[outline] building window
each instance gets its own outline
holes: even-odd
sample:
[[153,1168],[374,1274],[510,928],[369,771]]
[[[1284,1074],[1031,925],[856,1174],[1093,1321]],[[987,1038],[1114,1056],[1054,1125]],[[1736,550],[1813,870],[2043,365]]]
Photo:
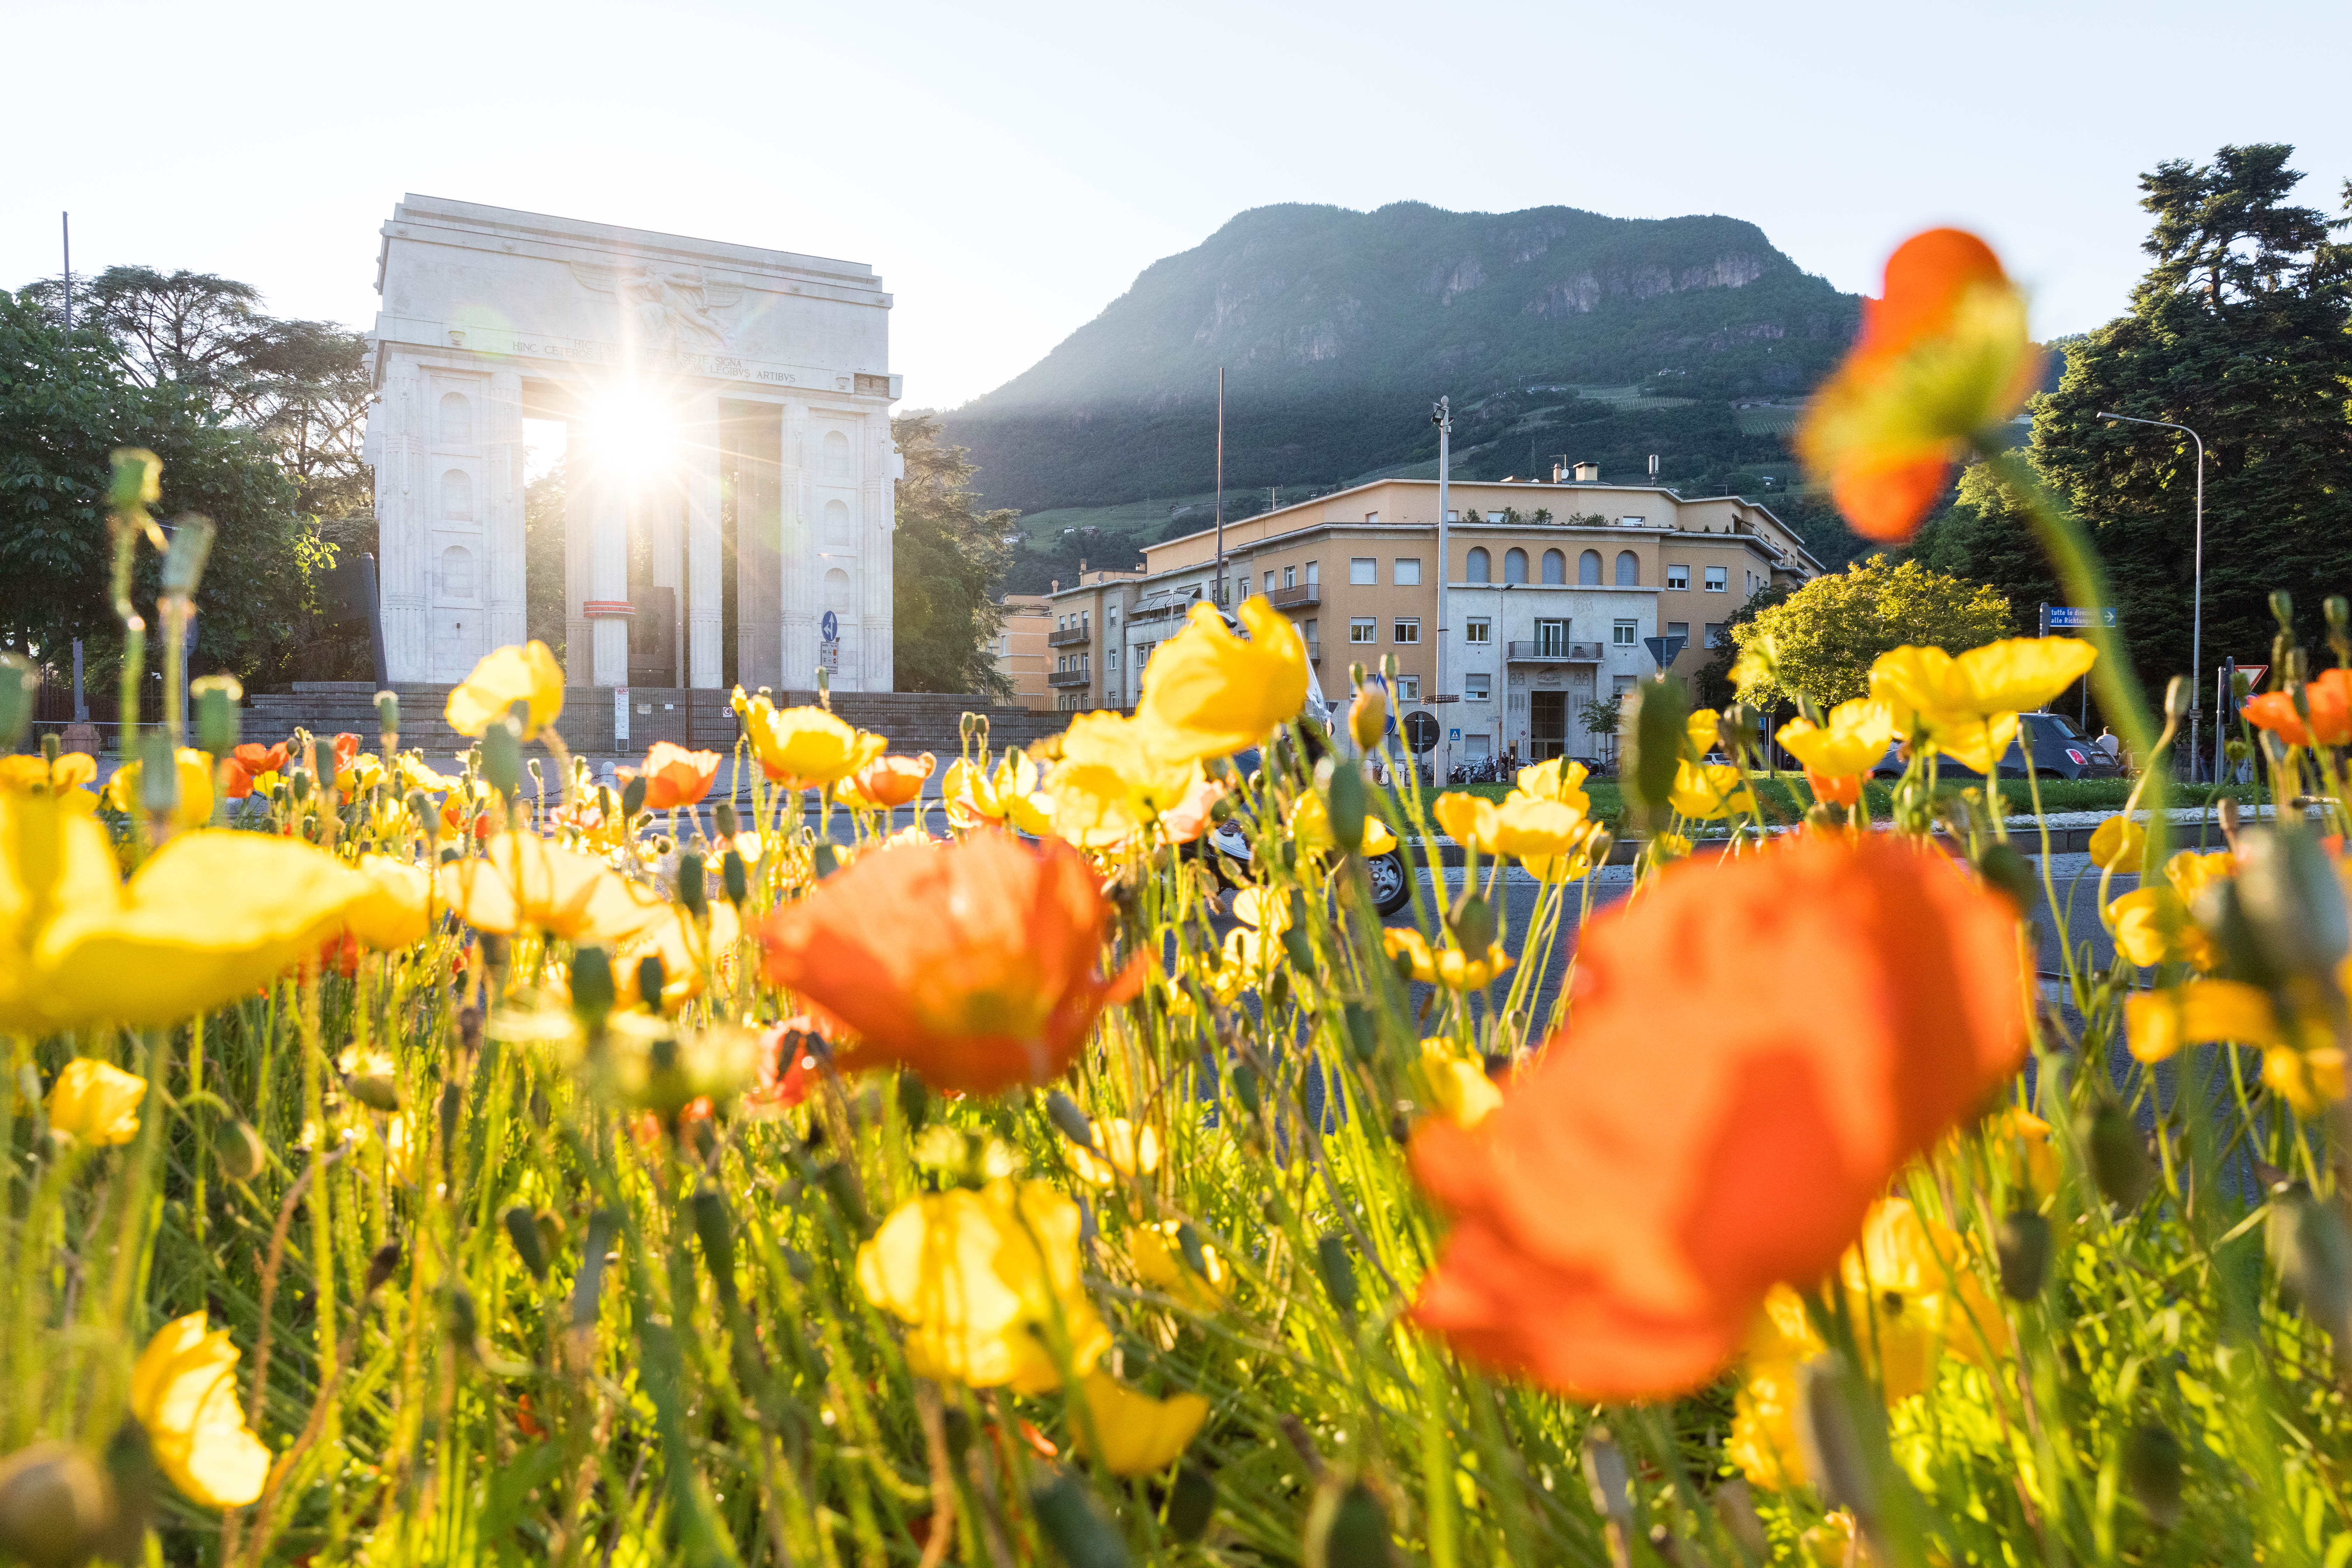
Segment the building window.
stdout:
[[1490,581],[1491,559],[1488,552],[1484,547],[1475,547],[1468,552],[1465,562],[1465,582],[1475,584],[1486,584]]
[[1640,558],[1631,551],[1619,552],[1615,563],[1615,584],[1621,586],[1637,586],[1640,583]]
[[1421,582],[1421,562],[1419,558],[1399,558],[1394,561],[1392,584],[1401,586],[1418,586]]
[[1282,572],[1284,588],[1289,588],[1297,586],[1297,570],[1295,566],[1285,566]]
[[1450,524],[1461,522],[1461,516],[1458,510],[1450,509],[1446,511],[1445,518],[1446,522]]
[[1599,552],[1594,550],[1586,550],[1580,554],[1578,584],[1589,586],[1600,585],[1601,579],[1601,561]]
[[1524,549],[1513,548],[1507,552],[1505,559],[1505,584],[1525,584],[1528,580],[1528,557]]
[[1706,623],[1706,647],[1716,648],[1727,646],[1730,640],[1727,635],[1727,623]]
[[1366,514],[1365,521],[1368,524],[1378,524],[1380,521],[1380,515],[1378,511],[1372,511]]
[[1566,582],[1566,563],[1564,553],[1557,549],[1546,551],[1542,559],[1542,583],[1548,585],[1564,585]]
[[1711,566],[1705,569],[1705,585],[1707,592],[1727,592],[1727,569],[1724,567]]
[[1319,583],[1319,572],[1318,562],[1310,561],[1306,563],[1306,584],[1311,587]]
[[1465,622],[1464,639],[1468,644],[1486,645],[1491,641],[1491,620],[1485,617],[1472,617]]
[[1619,525],[1625,527],[1640,527],[1645,524],[1645,517],[1638,515],[1632,516],[1622,516],[1618,519]]
[[1264,575],[1264,588],[1265,593],[1269,595],[1276,589],[1276,574],[1269,569]]
[[1400,675],[1396,679],[1396,691],[1400,704],[1417,703],[1421,700],[1419,676]]
[[1535,655],[1538,658],[1565,658],[1569,651],[1569,621],[1561,618],[1544,618],[1535,621]]
[[1638,622],[1631,619],[1620,619],[1613,622],[1612,641],[1616,646],[1626,647],[1635,646],[1638,640]]
[[1465,700],[1483,702],[1491,700],[1491,675],[1485,673],[1465,674],[1463,696]]
[[1377,642],[1377,620],[1372,618],[1351,618],[1349,625],[1349,640],[1351,644],[1372,644]]
[[1118,607],[1115,605],[1107,607],[1107,625],[1116,626],[1118,620]]
[[439,403],[439,439],[443,444],[461,445],[469,444],[473,439],[470,404],[467,398],[460,393],[451,392],[444,395]]
[[1689,567],[1685,564],[1671,564],[1666,567],[1664,587],[1669,590],[1687,590],[1689,586]]
[[1420,640],[1420,621],[1418,617],[1400,617],[1395,620],[1393,635],[1395,644],[1417,644]]
[[1113,647],[1106,650],[1107,668],[1117,669],[1119,666],[1119,649]]
[[1689,623],[1682,621],[1669,621],[1665,628],[1665,634],[1670,637],[1682,637],[1687,641],[1689,631]]
[[1351,584],[1361,585],[1376,584],[1378,581],[1377,573],[1377,562],[1375,558],[1351,558],[1349,564],[1349,581]]

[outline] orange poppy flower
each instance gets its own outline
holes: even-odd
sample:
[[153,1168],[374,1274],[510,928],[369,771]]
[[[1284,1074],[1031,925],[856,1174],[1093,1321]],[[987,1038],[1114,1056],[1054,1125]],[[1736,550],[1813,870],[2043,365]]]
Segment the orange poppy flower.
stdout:
[[822,1020],[805,1013],[781,1022],[761,1037],[762,1050],[756,1085],[740,1097],[746,1112],[756,1117],[772,1115],[803,1103],[818,1083],[833,1048]]
[[1886,265],[1883,299],[1864,300],[1862,330],[1845,362],[1817,394],[1796,442],[1807,468],[1828,480],[1839,508],[1858,531],[1874,540],[1895,542],[1908,538],[1927,515],[1972,434],[2009,420],[2030,395],[2041,373],[2042,354],[2027,338],[2024,300],[1984,241],[1961,230],[1941,227],[1915,236],[1897,248]]
[[981,1093],[1049,1080],[1066,1069],[1104,1006],[1131,998],[1142,981],[1142,957],[1112,980],[1096,974],[1112,913],[1084,856],[1056,840],[1028,847],[1007,834],[982,830],[957,843],[893,846],[863,855],[802,901],[776,910],[761,930],[767,979],[797,991],[817,1013],[857,1035],[835,1058],[845,1069],[905,1063],[938,1089]]
[[[647,781],[644,808],[658,812],[698,804],[709,794],[722,763],[719,754],[711,751],[690,751],[667,742],[656,742],[647,753],[642,776]],[[615,770],[624,785],[638,773],[632,770]]]
[[845,780],[839,791],[851,805],[879,808],[894,808],[916,798],[937,764],[934,753],[926,751],[919,756],[889,755],[878,757]]
[[1411,1147],[1415,1174],[1458,1222],[1413,1310],[1417,1321],[1477,1359],[1581,1398],[1616,1400],[1673,1395],[1705,1384],[1733,1353],[1772,1284],[1817,1280],[1833,1267],[1892,1173],[1978,1105],[2021,1061],[2022,968],[2012,910],[1950,860],[1874,837],[1809,835],[1756,855],[1676,865],[1644,896],[1591,922],[1580,944],[1570,1023],[1474,1131],[1432,1117]]
[[2275,733],[2288,744],[2308,746],[2315,743],[2333,747],[2352,744],[2352,670],[2338,668],[2325,671],[2310,679],[2305,689],[2311,723],[2305,726],[2288,692],[2273,691],[2252,697],[2240,710],[2255,726]]
[[288,763],[288,748],[284,743],[266,747],[257,743],[244,743],[235,747],[226,762],[226,796],[233,799],[247,798],[252,795],[256,779],[282,772]]

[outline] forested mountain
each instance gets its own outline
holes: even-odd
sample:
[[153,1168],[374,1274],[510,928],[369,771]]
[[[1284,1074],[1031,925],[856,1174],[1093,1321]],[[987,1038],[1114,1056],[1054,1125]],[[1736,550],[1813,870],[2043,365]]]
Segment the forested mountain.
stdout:
[[[1469,215],[1404,202],[1369,212],[1290,204],[1241,213],[1199,247],[1148,267],[1129,289],[1027,372],[941,420],[949,439],[971,447],[986,503],[1032,510],[1201,492],[1213,482],[1216,368],[1227,370],[1227,490],[1332,484],[1435,456],[1426,405],[1445,394],[1469,416],[1454,445],[1465,476],[1546,473],[1554,455],[1603,461],[1605,478],[1633,478],[1654,451],[1670,481],[1718,481],[1741,464],[1786,458],[1772,421],[1735,421],[1735,398],[1801,398],[1842,353],[1857,322],[1858,300],[1802,270],[1750,223],[1718,216],[1624,220],[1565,207]],[[1599,387],[1644,395],[1590,396]]]

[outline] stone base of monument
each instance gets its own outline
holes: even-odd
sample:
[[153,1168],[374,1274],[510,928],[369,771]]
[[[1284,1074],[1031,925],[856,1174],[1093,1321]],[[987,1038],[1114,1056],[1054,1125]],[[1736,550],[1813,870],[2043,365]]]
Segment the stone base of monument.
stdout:
[[[726,689],[628,688],[627,740],[619,740],[615,688],[568,688],[558,731],[573,752],[602,756],[642,753],[657,741],[727,752],[736,742],[739,726]],[[1025,745],[1063,730],[1070,715],[998,704],[971,695],[919,693],[835,693],[832,710],[845,721],[888,736],[893,752],[933,752],[943,763],[959,753],[961,717],[969,711],[987,714],[992,750]],[[253,693],[242,718],[245,739],[272,744],[301,727],[317,735],[357,732],[371,750],[376,744],[377,721],[373,683],[355,681],[295,682],[290,691]],[[401,701],[403,748],[419,750],[438,767],[471,743],[450,729],[444,716],[450,685],[403,682],[391,687]],[[775,694],[780,706],[815,702],[814,690]]]

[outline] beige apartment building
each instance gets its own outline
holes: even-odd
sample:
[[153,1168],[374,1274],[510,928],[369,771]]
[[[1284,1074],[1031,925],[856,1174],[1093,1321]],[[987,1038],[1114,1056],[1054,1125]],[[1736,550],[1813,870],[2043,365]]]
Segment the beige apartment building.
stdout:
[[[1765,586],[1803,583],[1822,571],[1799,537],[1765,507],[1736,496],[1686,499],[1667,489],[1585,481],[1460,483],[1450,486],[1444,627],[1439,626],[1438,488],[1433,479],[1375,481],[1229,524],[1224,531],[1226,603],[1260,594],[1291,617],[1305,638],[1319,686],[1335,705],[1348,695],[1351,662],[1374,670],[1393,655],[1400,712],[1427,711],[1438,723],[1450,762],[1513,754],[1522,762],[1563,755],[1596,762],[1605,757],[1612,733],[1583,723],[1584,706],[1623,690],[1657,668],[1645,640],[1657,635],[1687,638],[1671,667],[1687,679],[1706,662],[1735,610]],[[1149,547],[1143,573],[1053,594],[1060,656],[1086,653],[1050,675],[1066,708],[1132,707],[1153,648],[1181,627],[1193,604],[1215,594],[1216,542],[1213,529]],[[1442,637],[1446,659],[1442,690],[1435,658]]]
[[1131,602],[1128,590],[1144,577],[1146,573],[1085,569],[1082,562],[1078,583],[1066,589],[1057,582],[1051,595],[1052,625],[1048,638],[1052,655],[1046,678],[1051,700],[1045,706],[1053,710],[1074,711],[1106,706],[1122,706],[1097,700],[1108,680],[1111,690],[1118,690],[1123,651],[1119,643],[1122,612]]
[[993,651],[994,667],[1012,684],[1011,702],[1037,711],[1053,710],[1053,694],[1045,679],[1052,662],[1048,639],[1053,613],[1049,595],[1007,594],[1001,598],[1005,617]]

